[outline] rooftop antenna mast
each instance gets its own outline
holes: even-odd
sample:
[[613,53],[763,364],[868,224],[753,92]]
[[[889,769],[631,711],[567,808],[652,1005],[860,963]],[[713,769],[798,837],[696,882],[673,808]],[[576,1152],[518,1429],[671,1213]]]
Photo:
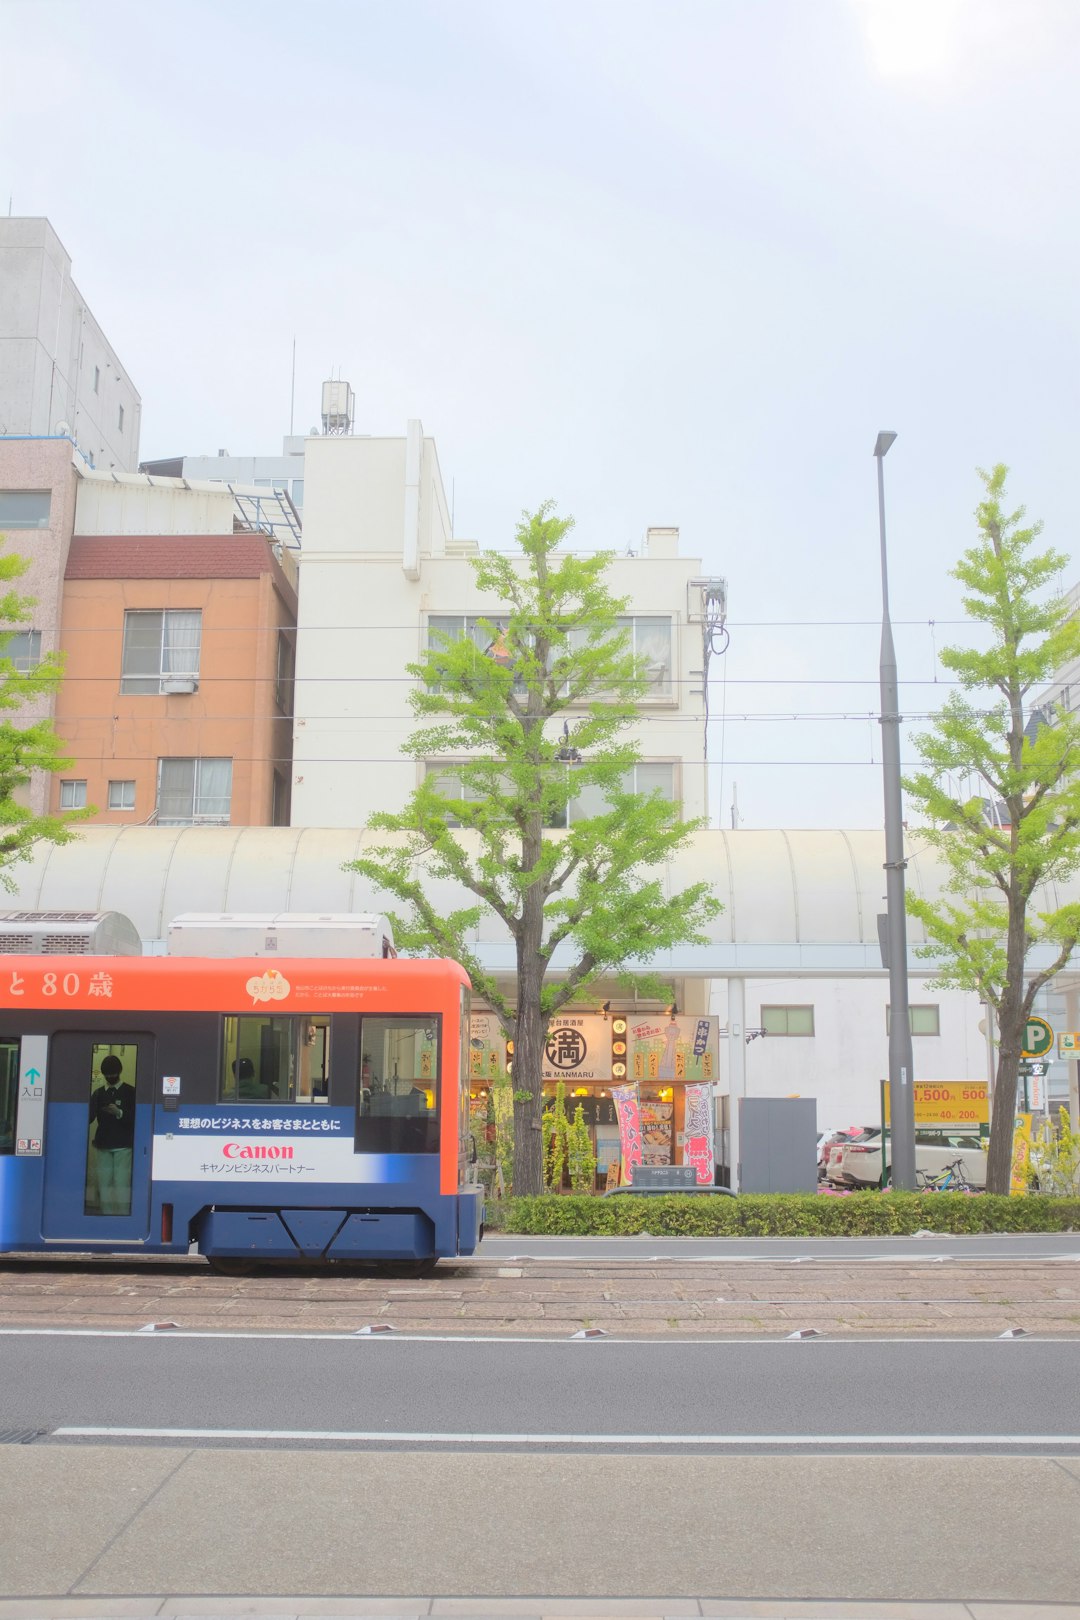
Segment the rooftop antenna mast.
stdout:
[[290,392],[290,438],[294,433],[295,389],[296,367],[296,340],[295,335],[292,342],[291,394]]

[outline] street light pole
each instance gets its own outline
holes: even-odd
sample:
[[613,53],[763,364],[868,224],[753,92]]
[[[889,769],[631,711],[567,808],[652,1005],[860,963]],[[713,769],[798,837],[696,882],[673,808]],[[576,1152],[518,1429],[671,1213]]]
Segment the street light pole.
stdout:
[[887,937],[890,1009],[889,1054],[891,1158],[892,1184],[899,1190],[916,1190],[913,1063],[908,994],[905,889],[900,760],[900,722],[897,671],[889,609],[884,494],[883,461],[897,434],[884,430],[878,434],[874,449],[877,473],[883,609],[880,661],[880,683],[887,897]]

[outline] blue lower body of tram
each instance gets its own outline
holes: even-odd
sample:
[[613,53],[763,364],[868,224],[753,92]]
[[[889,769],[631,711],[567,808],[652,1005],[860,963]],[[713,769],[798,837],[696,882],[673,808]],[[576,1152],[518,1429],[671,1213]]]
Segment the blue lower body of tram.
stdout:
[[193,1248],[210,1259],[322,1262],[368,1260],[394,1262],[421,1261],[473,1253],[483,1230],[483,1189],[466,1187],[449,1194],[440,1191],[440,1153],[367,1153],[354,1150],[352,1110],[326,1107],[310,1111],[301,1124],[242,1105],[232,1114],[163,1111],[160,1105],[139,1104],[120,1207],[106,1208],[97,1180],[85,1106],[52,1101],[48,1110],[46,1152],[0,1155],[0,1251],[33,1251],[185,1253]]

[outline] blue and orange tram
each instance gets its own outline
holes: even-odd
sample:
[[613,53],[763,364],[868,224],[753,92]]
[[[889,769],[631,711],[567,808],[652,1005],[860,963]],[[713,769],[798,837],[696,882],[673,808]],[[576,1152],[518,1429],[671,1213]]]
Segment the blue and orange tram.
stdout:
[[0,957],[0,1251],[200,1253],[224,1271],[258,1260],[427,1262],[473,1252],[483,1231],[482,1189],[469,1181],[468,1081],[469,983],[463,968],[451,961],[243,957],[238,959],[60,955]]

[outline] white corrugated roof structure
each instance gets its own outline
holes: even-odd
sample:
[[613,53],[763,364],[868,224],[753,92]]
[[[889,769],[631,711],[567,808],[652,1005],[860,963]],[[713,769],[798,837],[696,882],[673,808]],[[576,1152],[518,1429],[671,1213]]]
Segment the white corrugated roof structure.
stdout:
[[[163,950],[170,920],[184,912],[381,912],[389,907],[389,896],[343,866],[388,837],[356,830],[270,827],[168,828],[101,825],[82,828],[68,845],[39,844],[32,859],[5,869],[16,887],[6,904],[30,910],[114,910],[132,918],[148,950]],[[674,891],[701,879],[709,883],[725,908],[710,926],[708,944],[659,953],[652,964],[658,971],[695,977],[880,975],[877,916],[884,911],[883,834],[874,830],[708,830],[697,834],[667,869],[664,882]],[[487,968],[508,972],[514,967],[511,941],[495,917],[481,922],[474,948]],[[912,836],[908,844],[907,884],[918,894],[939,893],[942,874],[935,857]],[[469,903],[465,892],[444,881],[433,885],[434,897],[447,910]],[[1074,884],[1066,892],[1048,891],[1035,896],[1038,909],[1051,909],[1080,893]],[[908,939],[914,950],[922,943],[921,928],[911,922]]]

